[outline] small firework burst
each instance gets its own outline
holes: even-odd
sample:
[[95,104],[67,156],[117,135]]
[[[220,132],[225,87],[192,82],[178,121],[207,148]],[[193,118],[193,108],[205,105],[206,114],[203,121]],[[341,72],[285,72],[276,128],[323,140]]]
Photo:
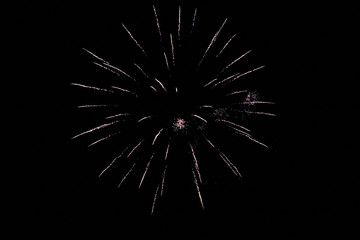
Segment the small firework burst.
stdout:
[[[128,142],[107,165],[100,173],[99,177],[106,173],[120,158],[129,162],[127,169],[119,179],[119,187],[123,185],[128,176],[136,169],[140,169],[139,189],[157,161],[157,168],[151,173],[158,176],[154,190],[151,213],[153,213],[158,200],[164,193],[164,188],[168,169],[173,167],[168,160],[176,149],[185,149],[189,160],[188,169],[192,174],[194,185],[203,209],[204,204],[200,189],[203,182],[198,154],[201,150],[197,143],[206,144],[236,177],[243,177],[236,165],[214,142],[209,136],[214,132],[225,129],[264,147],[269,147],[253,137],[251,131],[241,120],[245,115],[254,114],[259,115],[276,116],[271,113],[254,110],[257,106],[265,104],[274,104],[273,102],[261,101],[257,92],[238,88],[234,83],[263,68],[263,64],[240,72],[234,71],[240,62],[250,54],[253,50],[245,50],[233,59],[225,59],[221,58],[226,51],[237,34],[232,34],[223,44],[218,41],[228,21],[228,17],[213,29],[212,37],[206,36],[202,40],[207,42],[205,49],[199,49],[196,43],[191,42],[196,29],[198,9],[193,9],[189,22],[183,20],[185,10],[180,5],[176,11],[177,19],[174,28],[168,32],[162,28],[160,15],[154,5],[153,7],[155,32],[153,37],[158,39],[160,45],[159,52],[155,53],[142,46],[144,39],[137,39],[131,28],[122,22],[121,27],[131,40],[138,51],[139,59],[132,63],[132,68],[125,69],[121,66],[116,66],[87,49],[83,50],[93,58],[96,66],[122,80],[106,86],[96,86],[84,83],[71,83],[72,86],[88,89],[111,97],[111,102],[82,105],[77,107],[84,109],[105,109],[108,113],[100,124],[75,135],[72,139],[76,139],[90,134],[103,134],[98,139],[90,143],[88,147],[118,138],[123,138],[122,142]],[[183,148],[175,148],[175,144],[182,144]],[[212,61],[211,67],[202,67]],[[125,106],[124,101],[132,104]]]

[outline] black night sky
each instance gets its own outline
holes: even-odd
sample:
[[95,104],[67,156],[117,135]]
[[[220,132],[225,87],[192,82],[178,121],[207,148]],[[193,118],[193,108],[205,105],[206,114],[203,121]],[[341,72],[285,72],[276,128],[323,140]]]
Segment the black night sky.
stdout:
[[[354,45],[360,41],[356,33],[359,11],[354,6],[322,5],[299,3],[278,4],[228,0],[207,2],[197,1],[23,1],[14,5],[15,19],[10,25],[12,40],[11,45],[17,59],[12,76],[11,88],[16,94],[11,113],[15,130],[10,141],[15,172],[12,190],[16,199],[12,207],[14,231],[30,236],[51,237],[98,237],[112,239],[124,237],[156,237],[170,239],[177,237],[217,237],[223,239],[248,237],[311,236],[352,235],[357,225],[353,220],[359,207],[358,188],[358,172],[355,167],[358,159],[355,154],[359,104],[355,80],[359,79],[357,49]],[[91,113],[84,114],[75,106],[88,103],[92,95],[81,89],[70,86],[71,82],[95,83],[105,77],[91,64],[92,58],[81,49],[90,49],[107,59],[117,59],[118,63],[126,65],[140,54],[121,26],[122,21],[130,26],[148,26],[152,20],[155,25],[152,3],[168,28],[176,27],[177,7],[180,2],[185,17],[191,17],[191,12],[197,6],[199,20],[204,28],[199,30],[198,35],[205,35],[208,40],[198,44],[203,50],[223,20],[229,16],[228,35],[236,32],[244,49],[253,49],[251,60],[253,64],[266,65],[264,71],[248,79],[250,84],[263,98],[277,103],[270,109],[277,117],[256,117],[250,124],[256,136],[269,145],[269,150],[233,135],[220,140],[228,155],[233,157],[244,177],[238,181],[223,165],[210,164],[202,170],[207,182],[201,188],[205,209],[201,209],[190,172],[182,171],[184,167],[179,163],[179,171],[169,170],[169,178],[164,196],[158,203],[154,215],[149,215],[155,188],[149,182],[139,191],[137,187],[140,172],[133,174],[121,188],[116,188],[121,178],[115,169],[103,178],[96,177],[119,150],[112,144],[91,148],[86,147],[91,142],[86,137],[75,141],[70,138],[88,126],[94,126]],[[135,31],[147,50],[158,41],[156,29],[137,27]],[[205,150],[198,159],[204,162],[215,156]],[[171,157],[175,162],[188,157],[185,153]]]

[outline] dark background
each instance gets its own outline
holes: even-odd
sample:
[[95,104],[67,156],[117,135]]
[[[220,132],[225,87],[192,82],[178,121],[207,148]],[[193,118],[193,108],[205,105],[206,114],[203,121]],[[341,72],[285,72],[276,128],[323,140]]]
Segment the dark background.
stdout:
[[[74,103],[80,99],[69,84],[92,76],[87,71],[90,59],[80,48],[96,49],[113,57],[121,52],[121,22],[141,24],[153,16],[151,2],[100,1],[95,3],[84,1],[31,1],[19,2],[14,6],[15,18],[10,24],[11,47],[15,57],[11,86],[15,93],[13,112],[15,131],[10,139],[15,172],[11,180],[11,189],[16,197],[10,209],[16,232],[40,236],[88,237],[97,236],[104,238],[133,236],[174,238],[178,236],[223,237],[312,236],[349,235],[354,233],[358,225],[354,220],[358,209],[358,172],[355,166],[358,158],[355,152],[358,130],[357,112],[359,108],[358,93],[355,83],[358,78],[358,37],[356,33],[359,11],[356,7],[336,4],[320,5],[301,3],[276,4],[226,0],[210,3],[182,1],[183,10],[198,7],[199,15],[217,26],[227,15],[235,32],[243,35],[244,44],[259,52],[259,63],[267,65],[264,77],[258,84],[261,92],[277,103],[273,112],[278,115],[275,119],[259,121],[258,133],[271,146],[269,150],[250,146],[228,154],[233,155],[243,151],[242,171],[245,176],[240,182],[224,174],[210,178],[202,191],[206,210],[202,211],[194,190],[187,190],[188,182],[174,181],[176,187],[161,202],[154,216],[149,215],[153,189],[139,193],[134,184],[119,190],[115,178],[98,179],[97,175],[111,155],[102,153],[101,149],[90,150],[80,141],[70,141],[82,121]],[[164,3],[155,0],[159,15],[169,9],[176,15],[178,2]],[[211,33],[218,28],[209,28]]]

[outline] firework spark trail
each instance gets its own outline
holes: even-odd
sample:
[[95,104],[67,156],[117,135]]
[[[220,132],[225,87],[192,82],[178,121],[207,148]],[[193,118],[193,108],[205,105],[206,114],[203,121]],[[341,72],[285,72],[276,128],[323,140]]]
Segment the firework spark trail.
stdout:
[[159,20],[155,6],[153,4],[153,9],[156,21],[156,23],[159,35],[160,41],[162,44],[162,35],[160,27]]
[[153,117],[153,115],[151,115],[143,117],[137,121],[139,123],[147,119],[149,119]]
[[171,141],[171,138],[169,138],[169,142],[168,142],[165,154],[164,159],[165,160],[167,160],[168,155]]
[[251,134],[238,129],[232,126],[226,126],[228,127],[232,130],[233,130],[237,133],[241,135],[249,137],[250,135],[251,137]]
[[97,59],[103,62],[104,63],[108,63],[108,62],[96,55],[90,51],[84,48],[82,48],[82,49]]
[[232,62],[222,69],[220,73],[222,73],[226,70],[231,66],[241,59],[252,51],[253,50],[249,50],[234,60]]
[[138,42],[133,36],[130,31],[129,31],[126,27],[122,22],[122,25],[125,30],[134,42],[143,53],[145,56],[146,57],[147,57],[147,53],[145,51]]
[[165,61],[166,66],[169,73],[171,76],[171,73],[168,60],[167,55],[165,52],[165,50],[163,53]]
[[136,164],[134,163],[132,166],[122,179],[118,186],[118,189],[120,187],[130,173],[133,169]]
[[226,22],[227,22],[228,18],[226,18],[219,29],[215,34],[212,39],[209,45],[205,51],[199,63],[198,64],[198,68],[201,65],[207,53],[211,47],[216,41],[218,36]]
[[245,110],[244,112],[251,114],[265,115],[272,116],[277,116],[275,114],[266,112],[258,112]]
[[113,69],[121,73],[130,79],[136,82],[137,82],[137,80],[128,74],[124,71],[108,63],[104,63],[104,65]]
[[85,85],[77,83],[69,83],[74,86],[78,86],[80,87],[94,90],[107,92],[114,93],[114,91],[107,89],[95,87],[93,86]]
[[269,148],[267,145],[251,137],[247,137],[248,139],[263,146],[267,148]]
[[128,113],[117,113],[119,114],[112,115],[105,118],[105,119],[109,119],[118,117],[123,116],[129,116],[132,114]]
[[152,216],[154,211],[156,201],[159,188],[159,185],[158,185],[155,192],[152,205],[151,214]]
[[196,187],[198,195],[202,208],[203,210],[204,208],[202,197],[200,191],[200,190],[197,179],[195,172],[192,166],[192,170],[194,183]]
[[142,176],[141,180],[139,184],[138,188],[139,190],[142,184],[146,174],[149,168],[151,161],[153,158],[155,154],[156,153],[153,153],[149,160],[147,164],[144,172]]
[[109,165],[104,169],[103,170],[99,175],[98,177],[100,177],[114,164],[117,159],[121,158],[128,148],[130,146],[127,146],[119,155],[115,157]]
[[152,145],[154,145],[158,137],[161,133],[163,130],[163,128],[161,128],[155,136],[153,140]]
[[162,174],[161,187],[160,196],[163,196],[164,185],[165,183],[165,179],[167,168],[167,163],[164,167],[163,173]]
[[128,93],[136,97],[137,97],[139,96],[135,93],[129,90],[125,89],[115,86],[111,86],[111,88],[113,88],[123,92]]
[[167,90],[161,81],[156,78],[153,79],[162,87],[162,88],[166,93],[167,91]]
[[192,35],[195,25],[196,18],[197,14],[197,7],[196,9],[195,7],[194,12],[192,23],[191,28],[189,35]]
[[134,66],[139,69],[144,76],[148,79],[149,77],[145,72],[138,64],[134,63]]
[[180,33],[181,29],[181,7],[179,4],[178,11],[178,30],[177,28],[178,39],[179,45],[180,43],[181,37]]
[[91,62],[97,66],[102,68],[108,71],[109,71],[114,74],[120,77],[122,77],[122,75],[121,75],[117,72],[111,69],[100,64],[96,62]]
[[91,105],[80,105],[76,107],[81,108],[94,108],[109,107],[118,107],[119,105],[114,104],[116,105],[110,104],[111,105],[107,104],[95,104]]
[[134,151],[141,145],[144,140],[143,138],[130,152],[127,156],[128,159]]
[[263,101],[244,101],[246,102],[241,102],[237,104],[247,104],[251,105],[256,104],[275,104],[275,102]]
[[[241,73],[236,73],[232,75],[220,81],[226,81],[239,75]],[[218,80],[218,77],[215,78],[209,82],[204,85],[203,86],[203,87],[207,87],[208,86],[214,82]]]
[[202,105],[197,108],[213,108],[213,106],[209,105]]
[[250,129],[246,128],[245,127],[240,125],[228,120],[222,119],[219,120],[219,121],[227,123],[236,127],[240,128],[249,132],[250,132]]
[[91,129],[78,134],[72,137],[71,139],[74,139],[79,137],[85,134],[90,133],[97,130],[104,128],[108,126],[113,125],[121,121],[118,120],[116,121],[114,121],[109,123],[103,124],[94,128]]
[[95,141],[88,145],[88,147],[90,147],[109,138],[110,138],[122,132],[119,132],[121,131],[114,133],[100,139],[96,141]]
[[228,81],[228,83],[229,83],[238,79],[241,77],[242,77],[248,74],[261,69],[265,67],[265,65],[258,67],[254,69],[248,71],[241,74],[238,74],[232,78],[228,78],[221,81],[213,85],[212,88],[213,88],[219,85],[219,84],[223,84],[224,82]]
[[235,91],[225,95],[225,96],[229,96],[242,93],[248,92],[248,90],[238,90],[240,91]]
[[219,57],[222,53],[232,40],[237,34],[235,33],[226,43],[224,46],[216,56],[217,57]]
[[189,143],[189,144],[191,151],[192,155],[195,168],[197,172],[197,176],[198,174],[200,184],[202,184],[202,180],[199,168],[198,162],[193,148],[192,144]]
[[172,61],[174,67],[175,65],[175,55],[174,46],[172,34],[170,32],[170,41],[171,47],[172,57]]
[[194,114],[192,114],[190,115],[201,120],[206,123],[207,123],[207,120],[202,117],[198,116],[200,115]]
[[154,86],[150,86],[151,89],[155,92],[157,92],[156,88]]

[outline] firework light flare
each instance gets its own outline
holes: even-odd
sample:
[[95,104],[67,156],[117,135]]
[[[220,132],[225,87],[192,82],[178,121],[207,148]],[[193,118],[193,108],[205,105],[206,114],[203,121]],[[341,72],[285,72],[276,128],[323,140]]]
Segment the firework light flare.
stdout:
[[[257,92],[239,88],[234,83],[264,68],[263,64],[238,72],[237,67],[254,51],[251,49],[245,50],[232,59],[222,57],[231,46],[238,34],[234,33],[224,36],[224,41],[218,41],[230,19],[226,18],[213,27],[208,36],[203,36],[204,48],[191,45],[197,27],[199,15],[197,8],[191,10],[191,19],[184,19],[188,10],[180,6],[173,12],[176,16],[171,32],[161,24],[167,20],[161,18],[161,12],[152,6],[154,27],[154,39],[158,39],[159,52],[156,56],[148,49],[142,45],[146,39],[138,39],[137,32],[127,23],[121,23],[120,29],[124,31],[135,48],[139,58],[128,67],[116,66],[90,50],[82,48],[93,59],[93,64],[102,71],[107,71],[119,80],[107,86],[73,82],[72,86],[94,92],[96,94],[108,94],[118,100],[111,103],[103,102],[78,106],[78,108],[97,111],[98,109],[109,110],[102,122],[75,134],[72,139],[84,138],[88,135],[103,132],[102,136],[88,145],[89,147],[121,137],[128,144],[116,150],[117,154],[100,172],[99,177],[103,176],[111,167],[121,159],[129,161],[128,165],[123,167],[124,171],[119,178],[118,188],[122,186],[126,180],[132,173],[140,171],[138,189],[142,187],[151,174],[156,181],[151,202],[151,215],[155,211],[157,203],[165,193],[167,174],[172,167],[170,159],[176,148],[175,144],[183,144],[189,162],[188,167],[201,206],[204,210],[204,200],[201,193],[201,186],[204,181],[201,166],[206,163],[199,153],[201,146],[206,146],[216,154],[213,158],[221,162],[237,177],[243,177],[236,165],[216,143],[211,133],[224,129],[261,147],[269,148],[266,144],[253,137],[251,130],[242,120],[250,115],[275,116],[275,114],[261,111],[256,107],[274,104],[274,102],[260,100]],[[209,62],[219,66],[216,74],[209,75],[205,65]],[[123,107],[125,101],[136,107]],[[168,73],[166,75],[159,73],[159,68]],[[151,171],[152,167],[159,171]],[[193,53],[195,48],[198,53]],[[188,60],[194,58],[194,62]],[[159,66],[154,68],[154,64]]]

